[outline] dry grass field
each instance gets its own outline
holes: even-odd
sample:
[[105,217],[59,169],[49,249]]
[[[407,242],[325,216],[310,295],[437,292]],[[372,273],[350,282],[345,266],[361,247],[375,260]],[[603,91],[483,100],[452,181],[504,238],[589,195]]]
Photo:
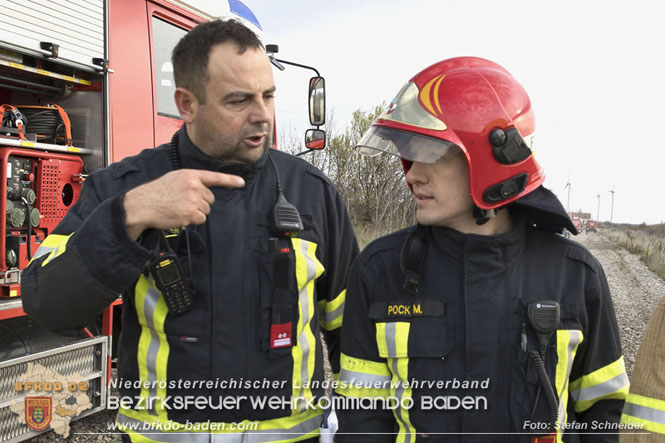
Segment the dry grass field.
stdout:
[[611,240],[617,243],[630,252],[639,256],[652,272],[665,279],[665,224],[652,225],[602,224],[598,229]]

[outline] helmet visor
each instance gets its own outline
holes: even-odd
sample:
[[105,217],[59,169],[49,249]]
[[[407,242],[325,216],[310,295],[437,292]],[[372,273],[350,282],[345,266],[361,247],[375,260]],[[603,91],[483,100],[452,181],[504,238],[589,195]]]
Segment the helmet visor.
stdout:
[[454,157],[462,151],[457,145],[447,141],[409,132],[381,126],[372,126],[355,147],[362,155],[374,156],[384,152],[400,157],[405,160],[423,163],[433,163]]

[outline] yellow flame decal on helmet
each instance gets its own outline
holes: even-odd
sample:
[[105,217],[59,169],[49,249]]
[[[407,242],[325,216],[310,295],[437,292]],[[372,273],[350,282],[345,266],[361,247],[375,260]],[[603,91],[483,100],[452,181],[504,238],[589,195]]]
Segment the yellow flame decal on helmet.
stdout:
[[[440,104],[438,98],[438,94],[439,86],[446,75],[439,75],[430,80],[427,84],[425,84],[419,95],[420,100],[426,108],[431,114],[437,114],[431,101],[432,97],[434,101],[439,114],[442,112]],[[434,90],[432,94],[430,94],[433,86]]]

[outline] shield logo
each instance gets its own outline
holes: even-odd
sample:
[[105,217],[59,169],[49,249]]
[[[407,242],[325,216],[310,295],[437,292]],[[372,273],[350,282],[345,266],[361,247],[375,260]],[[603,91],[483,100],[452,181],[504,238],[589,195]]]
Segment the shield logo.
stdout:
[[25,397],[25,419],[26,423],[32,430],[39,431],[43,430],[49,427],[52,416],[52,397]]

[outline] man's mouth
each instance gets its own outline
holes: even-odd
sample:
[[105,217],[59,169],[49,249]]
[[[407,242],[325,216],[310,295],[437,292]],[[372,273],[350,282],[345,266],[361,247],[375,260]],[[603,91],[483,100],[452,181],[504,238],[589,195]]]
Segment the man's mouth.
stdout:
[[264,134],[256,134],[258,135],[254,135],[247,137],[245,137],[244,140],[247,144],[253,147],[255,147],[263,145],[266,135]]

